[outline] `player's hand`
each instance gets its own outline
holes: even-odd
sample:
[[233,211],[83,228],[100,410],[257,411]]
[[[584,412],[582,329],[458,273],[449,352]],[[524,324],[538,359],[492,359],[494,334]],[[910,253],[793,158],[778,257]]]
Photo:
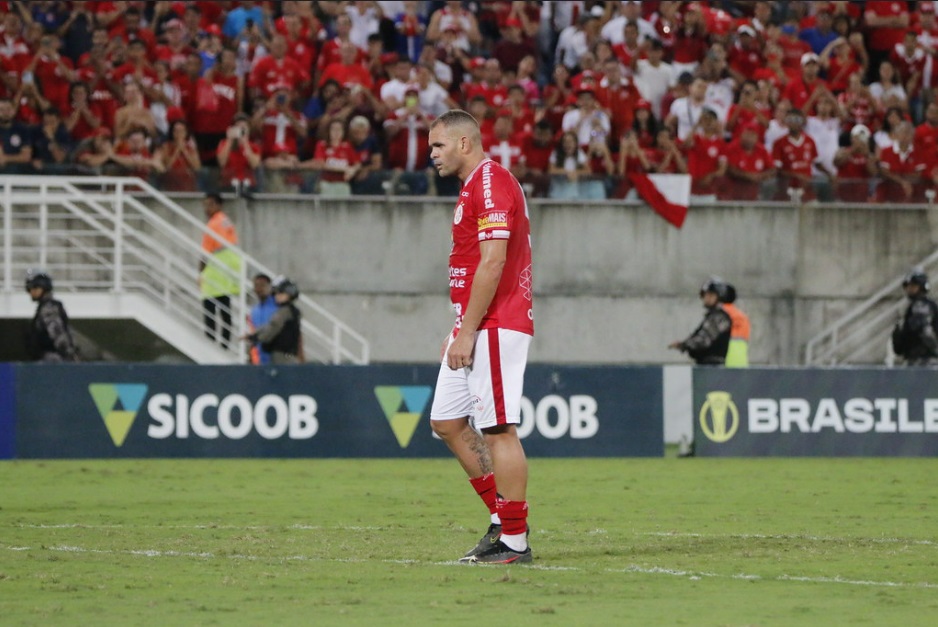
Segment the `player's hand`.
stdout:
[[447,364],[450,369],[455,370],[473,365],[472,364],[472,355],[474,347],[474,334],[467,334],[460,332],[450,346],[447,353]]

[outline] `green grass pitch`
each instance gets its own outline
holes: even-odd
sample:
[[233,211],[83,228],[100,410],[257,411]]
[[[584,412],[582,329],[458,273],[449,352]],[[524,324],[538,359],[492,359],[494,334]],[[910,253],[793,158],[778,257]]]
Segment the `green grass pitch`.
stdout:
[[534,566],[470,566],[454,563],[484,532],[488,515],[453,460],[195,460],[17,461],[0,464],[0,625],[539,625],[760,625],[938,625],[938,465],[933,459],[532,459],[529,492]]

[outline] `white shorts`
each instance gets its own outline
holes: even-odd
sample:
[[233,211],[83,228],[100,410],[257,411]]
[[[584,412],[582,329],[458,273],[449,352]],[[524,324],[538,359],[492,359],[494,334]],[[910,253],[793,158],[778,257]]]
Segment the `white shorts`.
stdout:
[[519,424],[521,419],[521,403],[524,373],[531,336],[517,331],[502,329],[483,329],[477,333],[471,367],[451,370],[447,364],[445,354],[439,373],[430,415],[431,420],[450,420],[469,417],[476,429],[483,429],[505,424]]

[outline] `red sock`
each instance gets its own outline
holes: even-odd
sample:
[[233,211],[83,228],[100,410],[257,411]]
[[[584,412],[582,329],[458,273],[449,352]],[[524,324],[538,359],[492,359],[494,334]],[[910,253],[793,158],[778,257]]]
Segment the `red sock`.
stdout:
[[491,514],[495,514],[497,510],[497,494],[494,473],[487,473],[480,477],[468,479],[472,486],[488,508]]
[[497,511],[502,524],[502,533],[505,535],[513,535],[524,534],[527,530],[527,524],[528,506],[526,501],[512,501],[499,499],[497,505]]

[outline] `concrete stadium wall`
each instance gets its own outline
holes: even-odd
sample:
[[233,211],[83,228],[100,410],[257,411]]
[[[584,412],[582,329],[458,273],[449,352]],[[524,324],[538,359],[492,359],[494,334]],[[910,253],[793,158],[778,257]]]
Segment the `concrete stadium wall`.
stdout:
[[[753,324],[751,359],[755,364],[792,365],[800,363],[806,341],[837,317],[935,249],[938,238],[938,213],[924,206],[709,206],[692,208],[683,229],[675,229],[643,205],[616,203],[574,205],[544,201],[530,204],[535,271],[536,338],[531,350],[532,361],[572,363],[687,363],[686,357],[665,348],[669,341],[687,336],[702,315],[696,291],[710,273],[726,277],[738,287],[740,306],[749,313]],[[435,357],[453,318],[447,300],[447,262],[452,199],[402,198],[326,201],[312,197],[300,200],[283,198],[229,201],[226,207],[238,226],[243,246],[265,264],[295,278],[303,289],[370,338],[375,362],[424,362]],[[189,198],[181,202],[200,217],[200,202]]]

